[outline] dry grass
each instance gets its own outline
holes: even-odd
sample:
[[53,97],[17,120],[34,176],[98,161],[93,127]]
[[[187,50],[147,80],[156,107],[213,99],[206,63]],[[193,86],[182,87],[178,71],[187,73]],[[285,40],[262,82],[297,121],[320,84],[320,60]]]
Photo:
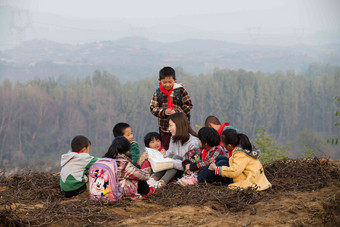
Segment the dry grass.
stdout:
[[[6,177],[4,173],[0,176],[0,223],[9,226],[24,226],[33,225],[35,226],[46,225],[58,222],[59,223],[86,225],[100,225],[107,222],[129,218],[129,216],[120,213],[119,215],[115,213],[114,208],[119,208],[126,209],[134,205],[135,201],[124,199],[112,203],[96,201],[91,201],[86,194],[80,195],[82,199],[65,199],[60,191],[59,180],[59,175],[54,173],[44,173],[32,172],[29,170],[24,170],[20,173],[13,176]],[[168,208],[186,205],[202,205],[209,202],[215,202],[221,205],[223,208],[222,212],[238,212],[243,210],[251,204],[270,199],[276,192],[293,191],[311,191],[326,187],[330,179],[339,179],[339,169],[328,160],[315,158],[313,159],[305,159],[283,160],[274,162],[265,166],[265,172],[273,187],[270,189],[262,192],[258,192],[252,189],[242,190],[231,190],[227,189],[226,184],[222,182],[211,184],[204,183],[187,187],[182,187],[176,184],[170,184],[164,188],[158,190],[152,195],[145,199],[146,204],[156,204]],[[338,207],[338,203],[334,200],[335,207]]]

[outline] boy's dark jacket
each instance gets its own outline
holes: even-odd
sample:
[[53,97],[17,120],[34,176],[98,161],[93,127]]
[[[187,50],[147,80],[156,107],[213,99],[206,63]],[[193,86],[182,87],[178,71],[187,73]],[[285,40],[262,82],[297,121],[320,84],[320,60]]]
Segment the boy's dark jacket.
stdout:
[[[169,128],[168,120],[168,116],[167,116],[163,113],[168,107],[168,96],[165,94],[156,90],[153,95],[151,101],[150,106],[150,110],[153,115],[157,117],[158,117],[158,124],[162,131],[167,132],[168,132],[168,126]],[[193,107],[191,100],[187,92],[183,86],[183,85],[178,83],[174,83],[173,90],[171,94],[170,95],[172,99],[173,103],[173,107],[176,112],[184,112],[188,116],[190,112]],[[161,97],[159,97],[160,92],[161,93]]]

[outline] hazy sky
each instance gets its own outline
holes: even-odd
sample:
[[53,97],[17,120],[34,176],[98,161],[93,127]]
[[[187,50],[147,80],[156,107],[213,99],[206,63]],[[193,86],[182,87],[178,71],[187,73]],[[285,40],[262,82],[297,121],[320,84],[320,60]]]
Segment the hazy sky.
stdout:
[[222,40],[231,42],[282,45],[293,45],[297,43],[314,44],[321,44],[329,42],[340,42],[340,0],[206,0],[174,0],[170,1],[156,0],[126,0],[122,1],[110,0],[0,0],[0,44],[2,49],[19,43],[24,40],[37,39],[48,39],[60,42],[80,43],[107,40],[113,40],[128,36],[139,36],[158,41],[175,41],[193,38]]

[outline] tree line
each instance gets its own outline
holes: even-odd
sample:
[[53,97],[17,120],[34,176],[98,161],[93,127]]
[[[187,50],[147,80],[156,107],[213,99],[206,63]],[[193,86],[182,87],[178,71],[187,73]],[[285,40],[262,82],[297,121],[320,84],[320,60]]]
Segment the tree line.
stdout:
[[[157,120],[150,112],[149,106],[152,95],[158,85],[158,77],[147,78],[134,82],[121,83],[118,77],[107,72],[95,71],[91,77],[64,82],[62,78],[56,79],[51,78],[42,80],[38,78],[28,82],[12,84],[10,80],[5,80],[0,87],[0,168],[23,167],[27,166],[40,168],[46,170],[58,170],[59,166],[60,155],[68,151],[73,137],[80,134],[88,137],[92,141],[91,153],[98,156],[102,156],[113,140],[112,127],[119,122],[128,122],[132,127],[134,137],[142,149],[144,147],[143,138],[146,133],[152,131],[158,131]],[[324,73],[320,72],[316,75],[310,76],[288,72],[278,72],[274,74],[259,72],[250,72],[242,70],[215,69],[211,74],[193,75],[188,74],[181,68],[176,69],[177,81],[183,83],[191,98],[194,106],[191,115],[191,125],[203,126],[205,118],[209,115],[215,115],[223,122],[228,122],[250,137],[254,139],[259,128],[263,127],[279,141],[293,140],[307,129],[319,133],[324,138],[336,136],[339,132],[339,127],[334,127],[336,106],[334,102],[334,96],[339,95],[340,87],[340,70],[337,66]]]

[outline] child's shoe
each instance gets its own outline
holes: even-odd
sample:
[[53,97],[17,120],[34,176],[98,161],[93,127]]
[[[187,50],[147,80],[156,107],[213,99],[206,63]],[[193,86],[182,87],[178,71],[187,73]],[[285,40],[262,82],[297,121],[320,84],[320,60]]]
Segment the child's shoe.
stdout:
[[158,180],[160,181],[156,181],[154,185],[155,188],[158,189],[156,188],[161,188],[166,186],[166,182],[163,180]]
[[155,188],[154,187],[150,187],[150,190],[148,194],[147,195],[153,194],[155,192]]
[[166,186],[166,182],[164,180],[160,180],[156,182],[157,186],[157,188],[161,188]]
[[155,192],[155,188],[153,187],[149,187],[150,189],[149,193],[147,195],[143,195],[142,198],[144,199]]
[[192,185],[197,184],[198,180],[197,181],[197,176],[195,174],[191,174],[191,175],[184,176],[180,179],[178,181],[179,184],[183,186]]
[[154,178],[150,177],[147,181],[147,182],[150,188],[151,187],[152,187],[156,189],[159,188],[164,187],[166,184],[166,182],[162,180],[156,181]]
[[149,187],[158,188],[159,188],[159,185],[158,180],[157,182],[154,178],[150,177],[149,180],[146,181],[147,184],[148,182]]
[[147,180],[147,185],[148,183],[149,187],[155,187],[155,185],[157,181],[153,179],[155,178],[151,177]]

